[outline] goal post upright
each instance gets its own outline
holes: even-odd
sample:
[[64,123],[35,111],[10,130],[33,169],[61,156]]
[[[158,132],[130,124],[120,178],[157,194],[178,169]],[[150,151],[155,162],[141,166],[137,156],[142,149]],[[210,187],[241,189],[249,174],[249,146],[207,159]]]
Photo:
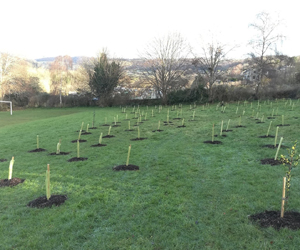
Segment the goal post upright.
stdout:
[[10,101],[0,101],[0,103],[9,103],[10,105],[10,113],[12,116],[12,102]]

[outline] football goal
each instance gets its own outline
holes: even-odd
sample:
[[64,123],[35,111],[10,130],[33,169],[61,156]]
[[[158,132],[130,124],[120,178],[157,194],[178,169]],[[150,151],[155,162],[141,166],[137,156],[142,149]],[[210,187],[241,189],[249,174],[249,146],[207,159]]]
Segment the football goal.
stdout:
[[12,116],[12,102],[10,101],[0,101],[0,103],[9,103],[10,105],[10,113]]

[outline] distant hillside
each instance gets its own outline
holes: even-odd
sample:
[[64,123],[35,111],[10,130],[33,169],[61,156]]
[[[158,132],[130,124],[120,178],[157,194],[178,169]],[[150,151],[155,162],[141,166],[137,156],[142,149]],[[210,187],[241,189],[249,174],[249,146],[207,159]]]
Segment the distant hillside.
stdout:
[[[37,62],[42,63],[50,63],[54,61],[56,57],[47,57],[43,58],[35,59]],[[80,56],[75,56],[77,57],[72,57],[73,63],[73,64],[77,64],[77,62],[81,59],[79,58],[83,58]]]

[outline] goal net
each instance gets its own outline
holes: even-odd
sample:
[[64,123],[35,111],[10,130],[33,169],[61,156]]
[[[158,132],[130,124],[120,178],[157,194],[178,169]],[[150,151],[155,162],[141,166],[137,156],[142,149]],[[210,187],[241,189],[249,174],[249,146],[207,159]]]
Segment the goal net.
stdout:
[[10,105],[10,113],[12,116],[12,102],[10,101],[0,101],[0,103],[9,103]]

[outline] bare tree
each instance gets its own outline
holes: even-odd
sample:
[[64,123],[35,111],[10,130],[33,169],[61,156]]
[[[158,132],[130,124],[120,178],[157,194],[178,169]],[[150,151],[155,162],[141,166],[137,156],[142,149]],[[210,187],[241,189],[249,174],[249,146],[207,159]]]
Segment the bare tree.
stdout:
[[281,20],[273,20],[268,12],[262,12],[257,15],[257,20],[249,26],[254,28],[257,33],[256,37],[249,42],[249,44],[252,48],[252,52],[249,53],[250,59],[249,63],[250,69],[257,71],[257,76],[255,80],[256,87],[255,92],[256,97],[258,98],[260,86],[261,86],[267,76],[269,71],[275,66],[278,61],[274,56],[278,55],[276,44],[279,41],[283,39],[283,35],[278,32],[278,29],[281,24]]
[[193,61],[193,65],[197,68],[198,72],[198,76],[201,76],[207,82],[206,87],[209,91],[209,100],[212,101],[213,97],[213,85],[218,81],[216,80],[221,80],[222,76],[227,73],[227,69],[223,68],[222,65],[229,60],[227,58],[228,53],[238,46],[236,45],[230,47],[227,45],[217,41],[212,40],[212,41],[206,44],[203,44],[200,50],[200,56],[195,55],[195,57]]
[[1,53],[0,51],[0,84],[1,98],[2,100],[5,94],[5,88],[4,90],[5,85],[8,85],[11,77],[11,71],[13,67],[17,60],[17,58],[7,53]]
[[163,103],[166,104],[168,100],[167,96],[169,92],[180,89],[186,85],[187,81],[185,80],[188,67],[188,58],[190,51],[189,46],[179,33],[174,33],[161,38],[157,38],[153,40],[153,42],[149,44],[142,55],[144,61],[143,80],[147,83],[152,86],[158,97],[161,98]]

